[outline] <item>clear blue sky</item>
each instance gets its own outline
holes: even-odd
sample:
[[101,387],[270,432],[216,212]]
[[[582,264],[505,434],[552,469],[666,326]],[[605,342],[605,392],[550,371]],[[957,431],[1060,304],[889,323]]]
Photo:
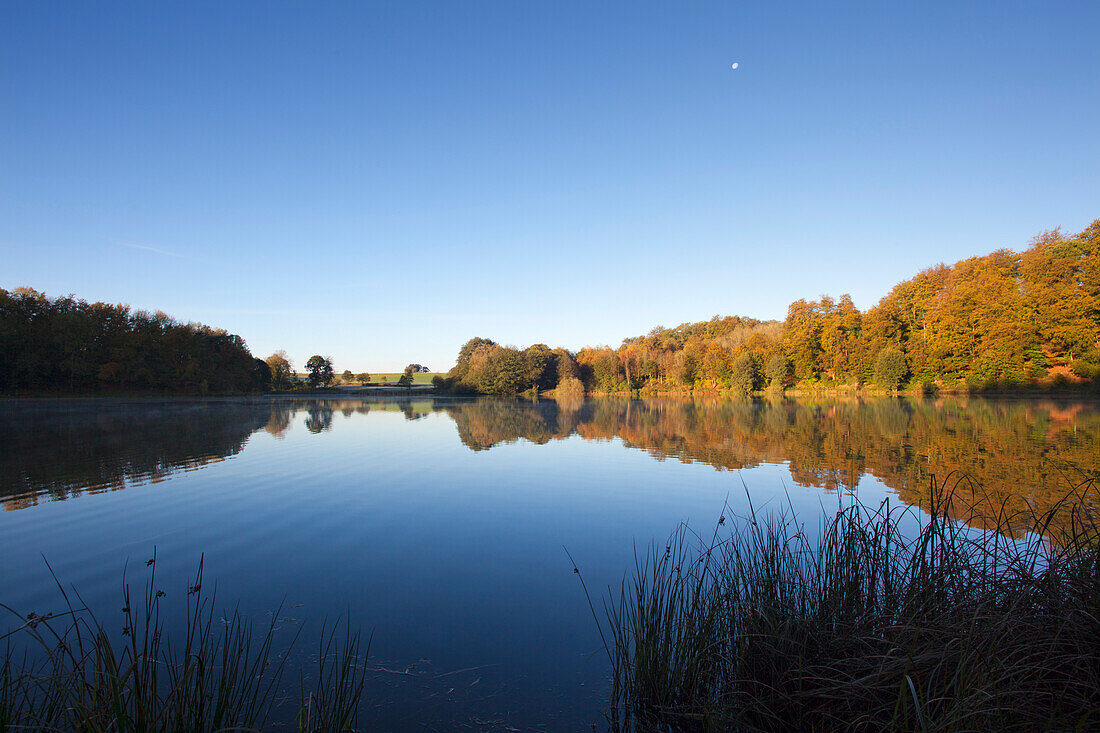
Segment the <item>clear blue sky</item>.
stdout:
[[1079,230],[1100,214],[1100,2],[789,3],[554,3],[14,2],[0,3],[0,288],[20,286],[164,311],[240,333],[259,357],[284,347],[299,366],[313,353],[331,354],[338,370],[396,371],[411,361],[445,370],[462,342],[477,335],[520,346],[537,342],[580,348],[722,313],[781,319],[792,299],[848,292],[863,309],[921,268],[1005,247],[1019,250],[1043,228]]

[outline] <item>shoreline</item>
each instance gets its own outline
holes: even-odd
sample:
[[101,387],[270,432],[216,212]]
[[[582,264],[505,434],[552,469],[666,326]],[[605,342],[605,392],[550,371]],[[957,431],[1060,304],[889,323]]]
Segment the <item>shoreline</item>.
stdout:
[[[776,400],[863,399],[906,398],[910,399],[969,398],[1022,399],[1100,399],[1100,391],[1089,384],[1072,388],[1050,389],[1039,386],[1008,390],[973,390],[949,388],[931,390],[890,390],[834,387],[816,389],[794,388],[783,390],[756,390],[749,394],[735,394],[729,390],[705,389],[672,389],[649,391],[586,392],[583,399],[717,399],[735,401],[750,399]],[[220,394],[125,392],[81,393],[43,392],[0,394],[0,402],[83,400],[131,400],[148,402],[182,400],[207,400],[212,401],[317,398],[440,397],[451,399],[529,399],[520,394],[512,398],[493,395],[449,392],[430,385],[407,387],[339,387],[294,391],[278,391],[259,393],[224,393]],[[538,398],[556,400],[553,389],[539,393]]]

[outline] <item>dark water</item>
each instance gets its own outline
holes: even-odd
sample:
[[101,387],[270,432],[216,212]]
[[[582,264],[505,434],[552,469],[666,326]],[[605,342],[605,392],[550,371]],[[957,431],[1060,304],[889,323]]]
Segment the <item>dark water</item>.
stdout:
[[[158,585],[180,596],[203,553],[208,577],[219,580],[218,600],[265,624],[282,601],[281,629],[305,624],[303,639],[312,640],[322,619],[347,615],[374,635],[363,718],[369,728],[578,729],[599,720],[606,693],[606,657],[564,546],[568,547],[594,590],[617,584],[632,566],[634,546],[663,541],[680,520],[706,530],[723,511],[735,516],[788,509],[810,522],[853,497],[876,504],[886,498],[914,505],[927,498],[930,476],[964,470],[982,488],[959,486],[955,509],[992,507],[1044,510],[1080,481],[1100,476],[1100,411],[1095,403],[1041,401],[695,402],[602,400],[570,405],[447,400],[395,401],[254,399],[250,400],[0,401],[0,602],[23,612],[58,610],[59,597],[42,558],[111,624],[117,612],[123,566],[138,584],[156,546]],[[14,623],[0,616],[0,634]]]

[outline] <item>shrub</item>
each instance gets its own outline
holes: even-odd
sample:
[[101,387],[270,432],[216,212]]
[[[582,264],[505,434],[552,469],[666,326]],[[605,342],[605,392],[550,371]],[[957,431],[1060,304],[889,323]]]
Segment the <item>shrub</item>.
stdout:
[[566,377],[559,382],[555,390],[554,395],[555,399],[569,401],[576,401],[583,400],[585,395],[585,390],[583,385],[580,380],[574,377]]
[[928,380],[914,379],[907,385],[907,390],[911,392],[925,396],[929,396],[935,394],[936,390],[936,385],[932,382]]
[[1084,379],[1093,379],[1100,375],[1100,366],[1082,359],[1074,359],[1069,366],[1070,370],[1077,376]]

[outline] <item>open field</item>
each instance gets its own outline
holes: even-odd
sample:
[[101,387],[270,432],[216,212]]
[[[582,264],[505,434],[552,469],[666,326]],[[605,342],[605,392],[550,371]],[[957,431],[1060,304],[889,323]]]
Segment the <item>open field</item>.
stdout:
[[[394,385],[402,375],[401,371],[396,373],[371,373],[371,378],[367,385],[382,385],[385,377],[385,384]],[[434,376],[446,377],[446,373],[435,372],[415,373],[414,376],[413,384],[420,385],[430,385]],[[308,379],[308,373],[297,373],[298,378],[302,380]],[[359,384],[354,379],[350,384]],[[337,372],[337,379],[338,379],[341,372]]]
[[[387,384],[394,384],[402,375],[402,373],[382,373],[376,374],[372,373],[370,384],[381,384],[384,377]],[[433,376],[446,376],[445,373],[428,372],[426,373],[417,373],[413,375],[414,379],[413,384],[431,384]]]

